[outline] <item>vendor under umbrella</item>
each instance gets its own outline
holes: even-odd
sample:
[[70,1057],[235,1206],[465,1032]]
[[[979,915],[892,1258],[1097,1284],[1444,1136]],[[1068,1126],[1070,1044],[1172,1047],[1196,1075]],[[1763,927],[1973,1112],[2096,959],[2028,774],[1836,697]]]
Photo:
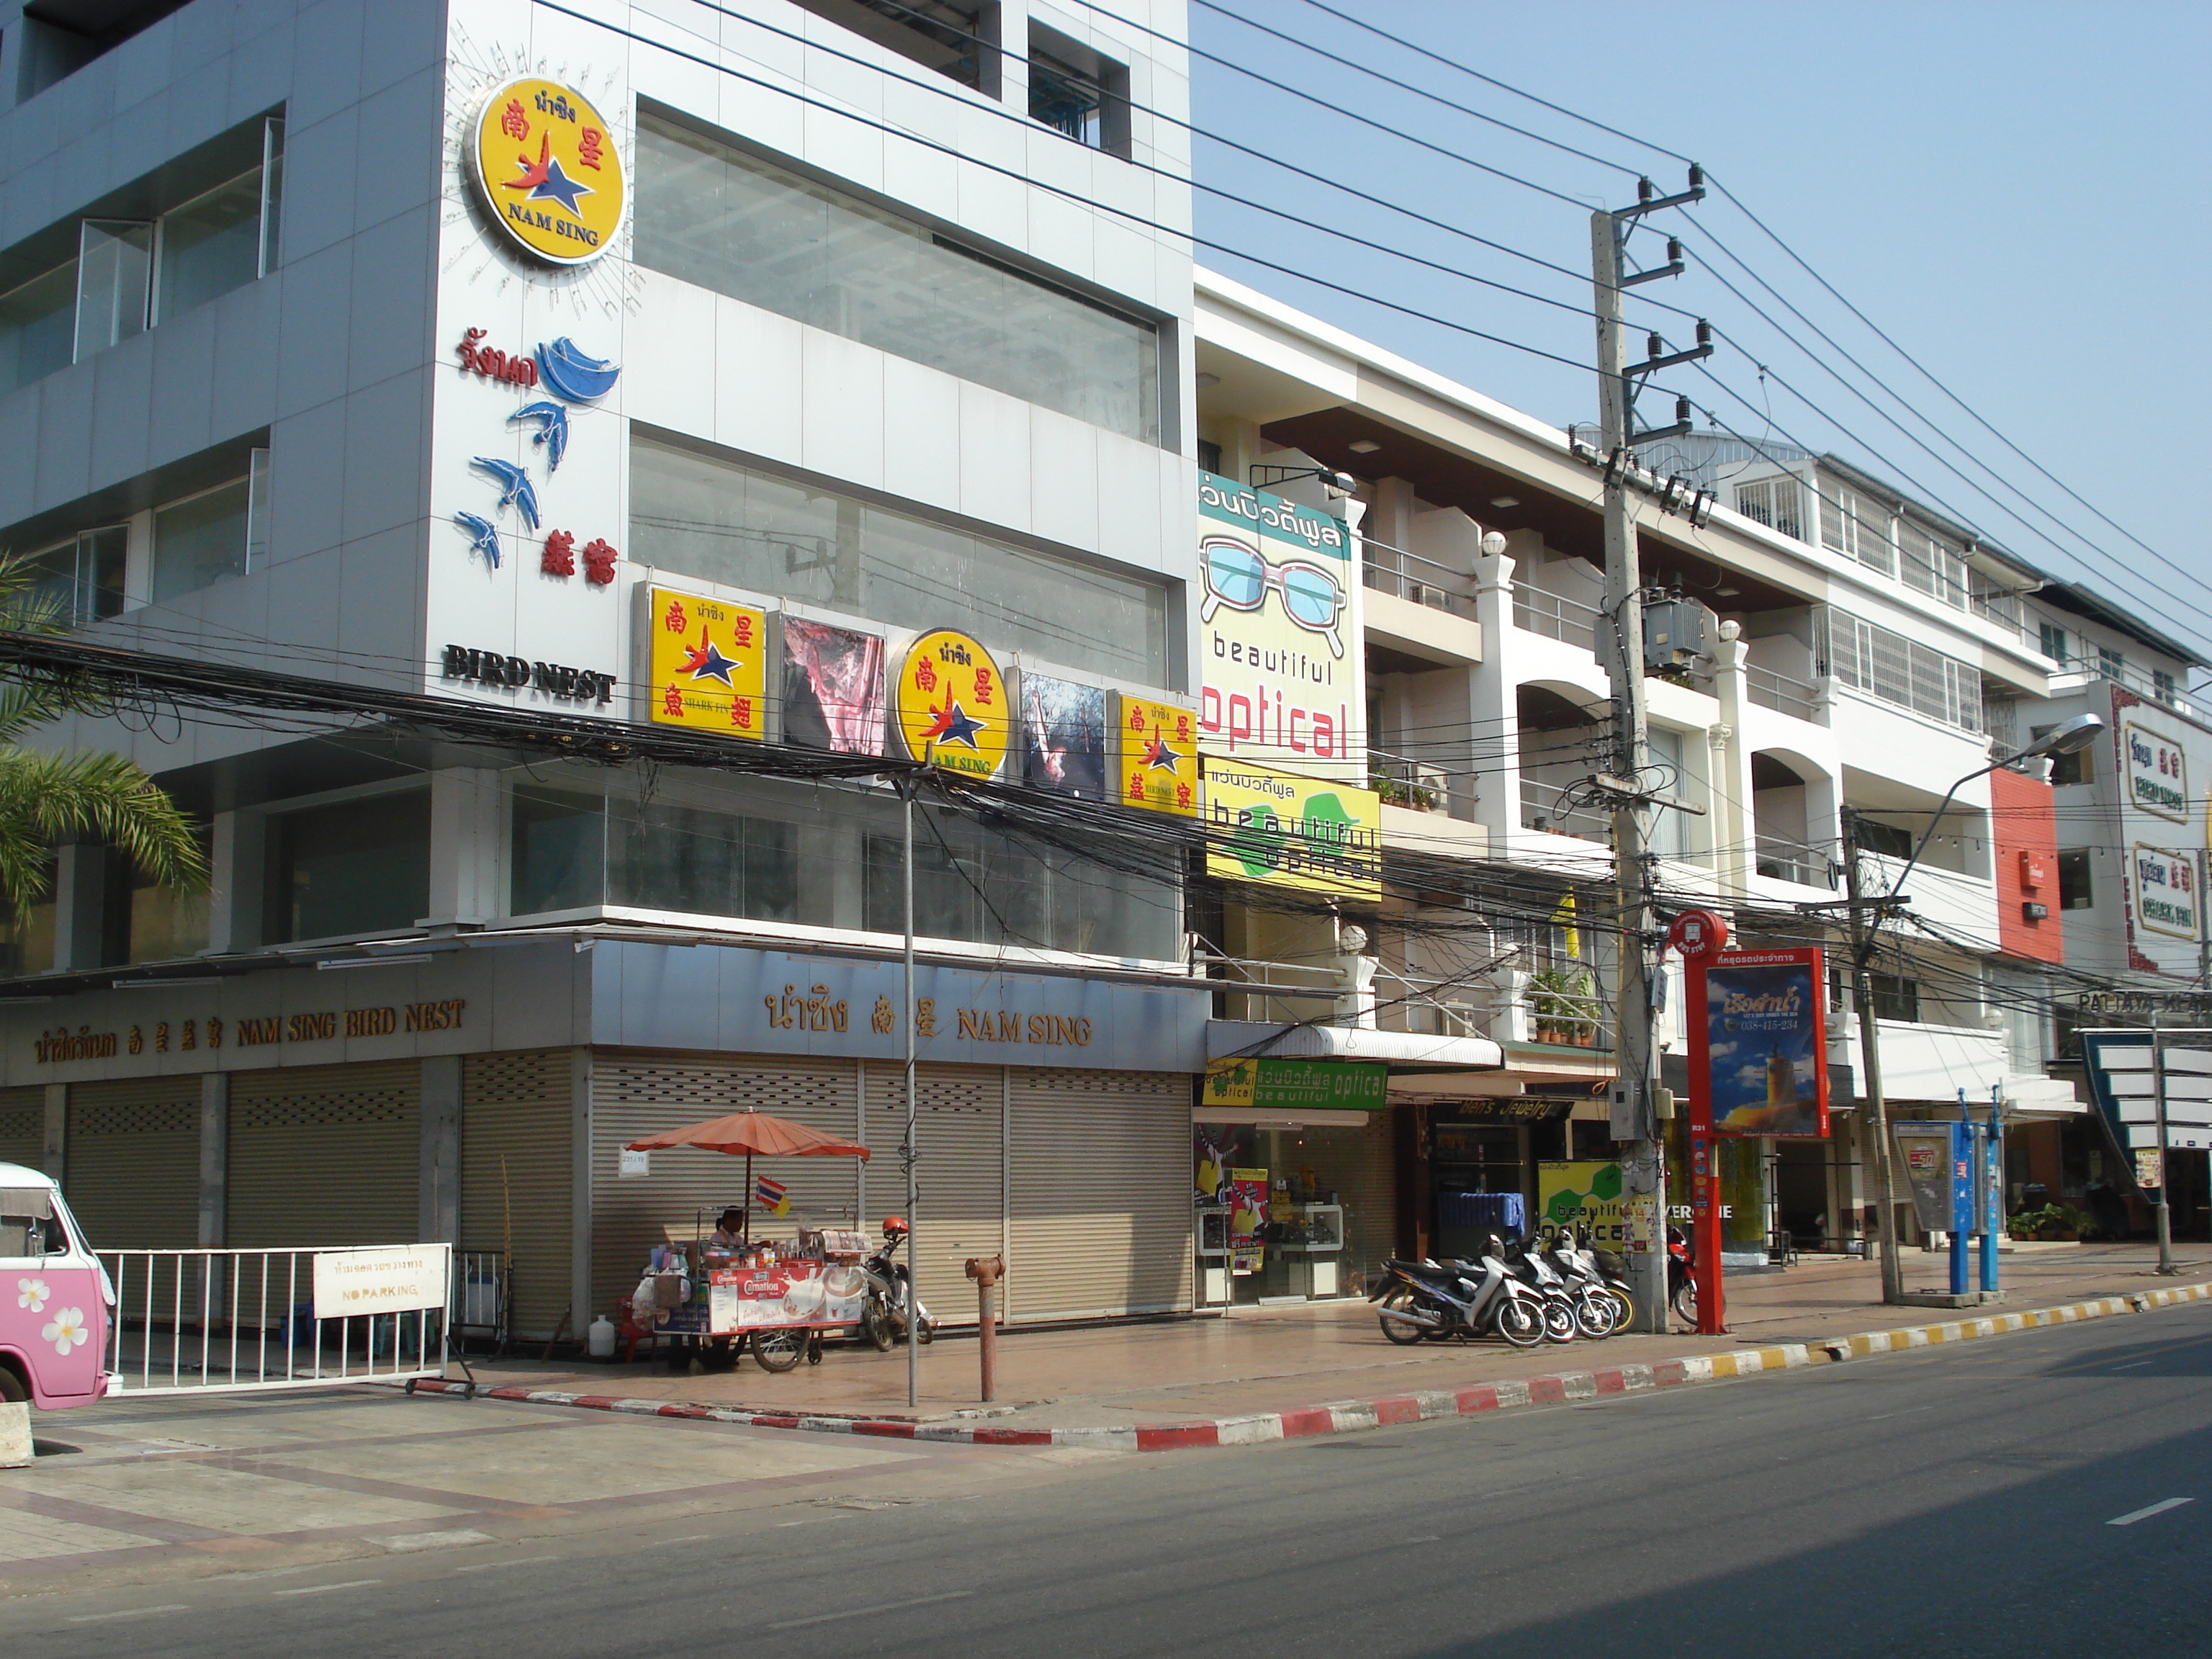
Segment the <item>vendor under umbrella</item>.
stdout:
[[725,1265],[745,1250],[748,1245],[748,1218],[744,1207],[733,1206],[724,1208],[719,1218],[716,1228],[706,1243],[703,1253],[707,1264],[713,1266]]

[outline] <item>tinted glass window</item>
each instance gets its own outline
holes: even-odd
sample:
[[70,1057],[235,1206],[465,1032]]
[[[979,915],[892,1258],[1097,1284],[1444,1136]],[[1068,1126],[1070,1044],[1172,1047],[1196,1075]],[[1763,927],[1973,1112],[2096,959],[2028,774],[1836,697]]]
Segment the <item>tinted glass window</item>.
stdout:
[[647,116],[639,121],[635,258],[642,264],[750,303],[1127,435],[1158,441],[1158,336],[1152,324],[1095,305],[934,235],[930,230],[714,141]]
[[0,295],[0,394],[69,366],[72,361],[77,285],[77,262],[71,260]]
[[429,793],[414,790],[285,814],[270,825],[276,887],[270,914],[271,943],[386,931],[410,930],[428,906]]
[[260,270],[262,233],[262,172],[258,167],[178,208],[161,220],[159,315],[163,319],[257,279]]
[[250,493],[248,480],[242,479],[161,509],[155,514],[153,599],[159,604],[201,588],[218,580],[246,574]]

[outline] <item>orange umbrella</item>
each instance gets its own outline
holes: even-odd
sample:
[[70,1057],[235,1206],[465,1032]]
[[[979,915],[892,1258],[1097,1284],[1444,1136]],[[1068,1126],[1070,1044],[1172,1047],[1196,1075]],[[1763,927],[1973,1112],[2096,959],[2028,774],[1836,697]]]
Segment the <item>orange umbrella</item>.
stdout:
[[647,1151],[688,1146],[732,1155],[743,1154],[746,1159],[744,1207],[748,1220],[755,1192],[750,1163],[754,1156],[847,1156],[869,1159],[868,1147],[799,1123],[750,1109],[660,1133],[627,1145],[627,1150]]

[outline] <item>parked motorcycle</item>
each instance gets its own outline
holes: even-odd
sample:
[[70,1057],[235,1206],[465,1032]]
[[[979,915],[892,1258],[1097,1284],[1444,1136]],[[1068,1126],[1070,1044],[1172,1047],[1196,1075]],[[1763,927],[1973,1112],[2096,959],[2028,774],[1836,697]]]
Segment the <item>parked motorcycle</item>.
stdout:
[[1698,1320],[1694,1267],[1695,1260],[1692,1246],[1681,1231],[1670,1225],[1667,1231],[1668,1254],[1668,1297],[1672,1310],[1695,1329]]
[[908,1328],[908,1304],[912,1299],[918,1319],[920,1341],[926,1346],[933,1341],[936,1325],[926,1305],[912,1297],[911,1275],[908,1264],[892,1261],[901,1244],[908,1240],[911,1229],[901,1217],[889,1217],[884,1221],[884,1243],[860,1264],[866,1284],[866,1293],[860,1326],[862,1335],[879,1352],[888,1352]]
[[[1492,1236],[1492,1249],[1516,1276],[1541,1297],[1547,1340],[1561,1345],[1573,1340],[1579,1334],[1589,1334],[1595,1317],[1586,1322],[1583,1297],[1570,1288],[1566,1280],[1533,1240],[1521,1237],[1503,1246],[1496,1235]],[[1606,1322],[1601,1334],[1610,1334],[1611,1325]]]
[[1573,1234],[1559,1229],[1539,1241],[1541,1257],[1562,1278],[1576,1304],[1576,1319],[1582,1334],[1597,1340],[1609,1337],[1626,1322],[1632,1305],[1607,1283],[1594,1256]]
[[1426,1340],[1465,1340],[1496,1334],[1513,1347],[1535,1347],[1546,1339],[1544,1298],[1519,1279],[1494,1253],[1472,1263],[1440,1263],[1389,1259],[1369,1300],[1377,1304],[1382,1332],[1391,1342],[1408,1346]]

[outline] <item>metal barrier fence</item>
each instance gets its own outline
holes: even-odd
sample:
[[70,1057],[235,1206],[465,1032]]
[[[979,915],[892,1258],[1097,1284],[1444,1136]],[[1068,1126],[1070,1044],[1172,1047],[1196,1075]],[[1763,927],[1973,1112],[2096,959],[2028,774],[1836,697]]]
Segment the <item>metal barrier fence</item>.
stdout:
[[157,1394],[265,1390],[360,1382],[406,1382],[444,1375],[447,1364],[446,1302],[453,1279],[452,1246],[439,1243],[359,1249],[107,1250],[98,1252],[115,1295],[106,1365],[120,1393]]
[[465,1352],[470,1341],[487,1343],[495,1357],[504,1357],[512,1341],[510,1283],[510,1267],[506,1251],[454,1251],[453,1255],[453,1280],[448,1304],[448,1338],[455,1354]]

